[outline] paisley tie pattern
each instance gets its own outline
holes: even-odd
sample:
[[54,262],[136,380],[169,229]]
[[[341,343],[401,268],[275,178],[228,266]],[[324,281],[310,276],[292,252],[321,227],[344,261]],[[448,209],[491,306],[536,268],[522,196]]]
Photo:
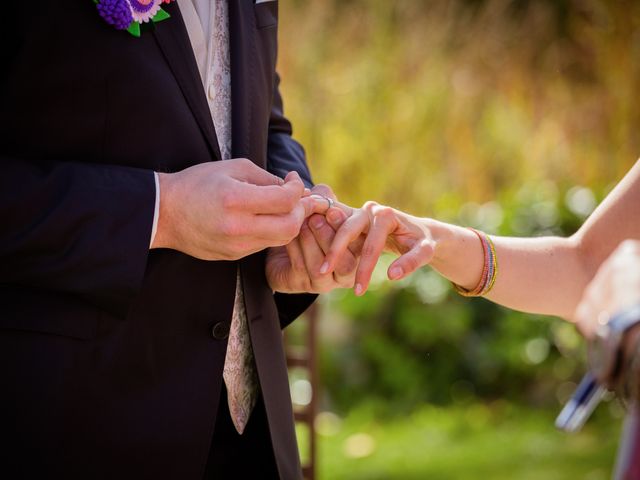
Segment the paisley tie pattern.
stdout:
[[[259,385],[251,343],[240,273],[238,269],[236,284],[236,291],[232,318],[223,373],[223,377],[227,389],[229,409],[233,423],[238,433],[242,434],[245,428],[256,401]],[[215,9],[211,31],[212,39],[208,62],[210,70],[208,73],[214,96],[210,100],[210,107],[223,160],[231,159],[231,129],[232,121],[230,56],[229,41],[228,0],[214,0],[211,7]]]
[[256,401],[259,384],[250,339],[240,275],[239,271],[237,277],[236,296],[224,367],[223,376],[227,388],[229,409],[233,423],[239,434],[243,433]]

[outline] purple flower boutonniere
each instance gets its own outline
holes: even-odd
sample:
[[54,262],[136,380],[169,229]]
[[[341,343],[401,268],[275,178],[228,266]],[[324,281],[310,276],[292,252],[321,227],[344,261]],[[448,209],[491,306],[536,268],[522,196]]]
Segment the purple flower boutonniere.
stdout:
[[169,14],[160,7],[164,3],[169,3],[174,0],[93,0],[101,17],[108,23],[119,30],[126,30],[135,37],[140,37],[141,33],[141,24],[151,22],[155,23],[170,18]]

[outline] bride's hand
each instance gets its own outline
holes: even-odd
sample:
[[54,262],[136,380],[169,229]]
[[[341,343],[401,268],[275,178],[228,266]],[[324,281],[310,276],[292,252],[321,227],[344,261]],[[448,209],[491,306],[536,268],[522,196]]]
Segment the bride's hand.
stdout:
[[612,316],[624,310],[632,307],[640,301],[640,241],[634,240],[627,240],[621,243],[618,247],[600,267],[591,282],[584,290],[582,299],[575,312],[573,318],[582,334],[588,339],[592,339],[601,325],[599,322],[606,322]]
[[429,263],[433,257],[435,249],[435,241],[428,223],[429,219],[415,217],[389,207],[380,205],[374,202],[368,202],[360,209],[354,209],[352,214],[338,230],[321,269],[323,273],[331,272],[335,266],[336,261],[352,242],[356,241],[362,235],[366,235],[359,264],[356,271],[354,292],[361,296],[368,288],[372,273],[380,255],[385,250],[402,255],[389,266],[388,277],[393,280],[401,279],[420,267]]

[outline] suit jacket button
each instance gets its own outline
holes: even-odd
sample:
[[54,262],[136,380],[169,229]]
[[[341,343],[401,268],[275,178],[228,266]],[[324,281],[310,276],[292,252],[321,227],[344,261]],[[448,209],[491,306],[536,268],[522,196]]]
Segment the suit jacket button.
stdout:
[[213,338],[218,340],[222,340],[227,338],[229,334],[229,325],[224,322],[218,322],[213,326],[212,330],[212,334]]

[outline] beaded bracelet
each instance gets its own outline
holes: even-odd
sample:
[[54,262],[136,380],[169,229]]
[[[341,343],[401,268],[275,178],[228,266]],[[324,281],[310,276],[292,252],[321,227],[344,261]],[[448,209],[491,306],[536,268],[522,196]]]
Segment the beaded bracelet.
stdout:
[[482,273],[478,284],[473,290],[468,290],[454,283],[452,283],[457,293],[466,297],[471,297],[484,296],[490,292],[494,285],[497,277],[498,271],[497,257],[495,247],[489,236],[484,233],[472,228],[468,229],[472,231],[479,237],[482,246],[484,262]]

